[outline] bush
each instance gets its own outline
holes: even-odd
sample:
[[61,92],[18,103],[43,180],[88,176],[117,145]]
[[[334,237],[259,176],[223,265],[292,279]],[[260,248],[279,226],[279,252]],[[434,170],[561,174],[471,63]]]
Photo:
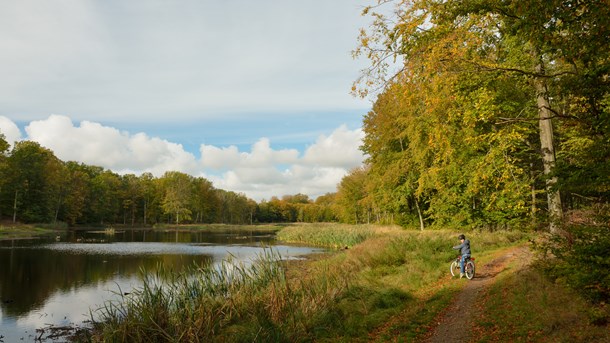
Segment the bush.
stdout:
[[549,235],[544,239],[536,242],[535,246],[542,254],[542,258],[539,264],[545,273],[558,282],[563,283],[580,292],[588,299],[594,303],[601,303],[610,301],[610,229],[606,227],[580,226],[571,226],[561,235]]

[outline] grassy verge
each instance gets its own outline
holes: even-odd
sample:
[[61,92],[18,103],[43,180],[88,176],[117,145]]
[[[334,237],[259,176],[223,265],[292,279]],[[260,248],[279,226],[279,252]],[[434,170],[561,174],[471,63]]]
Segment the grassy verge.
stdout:
[[60,231],[60,228],[44,227],[33,225],[29,225],[19,224],[17,225],[0,225],[0,240],[20,239],[37,237],[39,236],[52,235]]
[[152,229],[158,230],[198,231],[213,232],[240,231],[244,232],[251,231],[264,232],[262,231],[276,232],[281,230],[289,224],[265,224],[243,225],[219,224],[182,224],[178,225],[166,224],[156,224]]
[[610,331],[607,324],[598,321],[600,315],[599,308],[592,306],[583,299],[582,295],[559,284],[552,282],[534,267],[512,266],[513,271],[498,275],[498,281],[480,298],[481,315],[476,319],[475,336],[478,342],[498,342],[502,341],[523,342],[610,342]]
[[[139,292],[123,298],[123,303],[109,305],[101,311],[103,315],[92,337],[93,341],[114,341],[169,340],[183,342],[224,341],[252,342],[285,341],[293,342],[318,341],[324,342],[411,341],[425,331],[428,324],[449,302],[453,296],[466,283],[448,278],[448,266],[455,253],[450,247],[456,243],[457,233],[448,231],[421,232],[405,231],[395,227],[332,225],[290,226],[280,232],[279,238],[313,244],[341,247],[351,247],[314,261],[285,263],[272,256],[265,256],[249,268],[227,264],[218,269],[196,270],[186,274],[178,274],[155,271],[144,274],[145,285]],[[475,256],[484,258],[499,248],[520,242],[526,236],[518,233],[501,232],[497,233],[472,233],[471,238]],[[168,279],[166,286],[158,288],[158,278]],[[152,278],[148,275],[163,275]]]
[[399,230],[397,227],[389,227],[370,225],[354,225],[330,223],[317,223],[313,224],[302,224],[289,226],[284,228],[278,232],[277,238],[282,241],[294,243],[302,243],[335,248],[348,248],[360,243],[374,236],[379,236],[384,234],[395,233]]

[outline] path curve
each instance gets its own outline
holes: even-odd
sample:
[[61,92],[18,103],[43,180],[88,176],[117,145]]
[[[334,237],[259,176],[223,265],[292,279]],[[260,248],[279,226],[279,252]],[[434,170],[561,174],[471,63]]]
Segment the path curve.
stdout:
[[531,253],[526,246],[519,246],[504,253],[486,265],[481,266],[477,266],[476,274],[474,279],[469,281],[465,287],[456,297],[440,316],[435,319],[436,325],[432,327],[431,333],[422,341],[428,343],[438,343],[469,342],[471,339],[470,335],[473,324],[473,318],[477,317],[478,308],[475,305],[479,296],[489,286],[494,283],[497,275],[505,271],[507,264],[517,258],[524,263],[528,263],[531,259]]

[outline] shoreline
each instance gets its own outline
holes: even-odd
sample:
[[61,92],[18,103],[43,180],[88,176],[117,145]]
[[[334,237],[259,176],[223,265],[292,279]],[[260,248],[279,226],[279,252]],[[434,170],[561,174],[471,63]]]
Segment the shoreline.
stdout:
[[66,230],[60,229],[55,229],[43,228],[31,225],[18,225],[10,226],[0,225],[0,241],[4,241],[20,239],[35,239],[47,236],[57,235],[61,232],[63,232]]
[[135,227],[119,225],[110,225],[105,227],[99,226],[90,226],[59,228],[48,228],[33,224],[0,224],[0,241],[6,241],[20,239],[34,239],[62,234],[68,232],[96,232],[101,233],[109,231],[116,232],[146,231],[165,232],[221,232],[234,231],[236,232],[267,231],[271,233],[276,233],[290,224],[248,224],[244,225],[232,224],[192,224],[170,225],[164,224],[157,226],[139,227]]

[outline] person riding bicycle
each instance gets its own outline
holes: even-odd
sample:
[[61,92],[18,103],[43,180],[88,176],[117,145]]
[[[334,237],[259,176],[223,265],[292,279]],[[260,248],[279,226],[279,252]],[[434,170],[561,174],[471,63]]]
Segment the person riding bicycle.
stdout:
[[470,259],[471,252],[470,245],[470,241],[466,238],[464,234],[459,234],[458,238],[462,244],[455,246],[451,248],[455,250],[460,250],[461,257],[460,262],[460,278],[464,277],[465,269],[465,262],[469,257]]

